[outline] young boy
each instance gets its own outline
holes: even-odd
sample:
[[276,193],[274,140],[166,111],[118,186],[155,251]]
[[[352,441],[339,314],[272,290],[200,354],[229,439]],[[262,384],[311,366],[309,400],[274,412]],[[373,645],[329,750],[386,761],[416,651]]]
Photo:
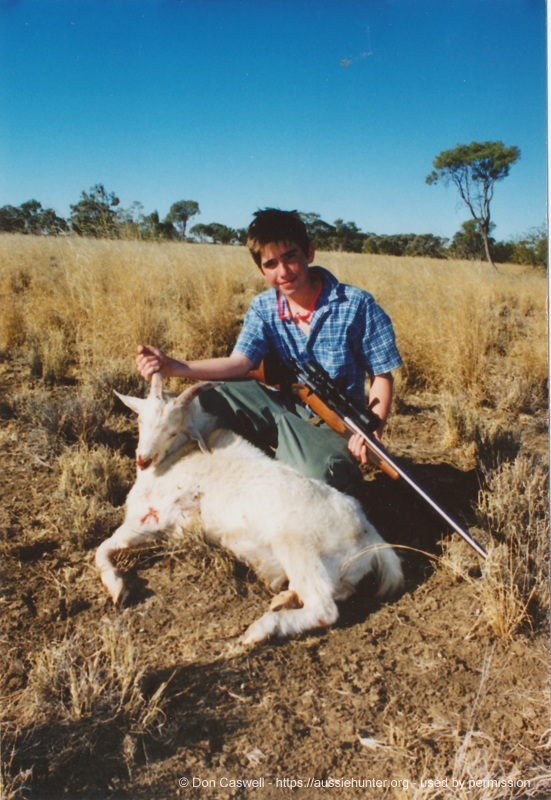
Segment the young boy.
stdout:
[[328,271],[320,267],[310,267],[316,256],[304,224],[296,212],[267,209],[256,213],[248,232],[248,248],[270,289],[253,299],[233,351],[228,357],[182,362],[169,357],[163,351],[148,345],[138,347],[137,367],[142,376],[149,380],[154,372],[194,380],[225,380],[231,382],[201,394],[200,400],[204,408],[218,416],[223,423],[271,454],[309,476],[323,480],[341,490],[356,496],[361,494],[363,481],[359,465],[368,463],[367,449],[360,436],[352,436],[348,443],[326,425],[312,426],[309,411],[296,399],[283,392],[268,389],[252,380],[231,383],[232,379],[244,378],[269,354],[275,354],[291,368],[290,356],[299,362],[314,358],[352,399],[361,405],[365,404],[365,384],[367,375],[370,381],[368,404],[382,421],[375,435],[380,438],[390,409],[393,386],[392,370],[401,365],[391,321],[368,292],[341,283]]

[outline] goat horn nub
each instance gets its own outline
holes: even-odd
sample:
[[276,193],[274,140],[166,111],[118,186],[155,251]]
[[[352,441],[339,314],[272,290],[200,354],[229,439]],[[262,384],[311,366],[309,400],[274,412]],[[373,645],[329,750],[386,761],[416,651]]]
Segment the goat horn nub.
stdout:
[[222,382],[209,381],[196,384],[185,389],[177,398],[176,402],[185,408],[202,392],[220,385]]
[[160,372],[155,372],[152,376],[151,381],[150,392],[150,396],[151,396],[157,399],[162,399],[162,376]]

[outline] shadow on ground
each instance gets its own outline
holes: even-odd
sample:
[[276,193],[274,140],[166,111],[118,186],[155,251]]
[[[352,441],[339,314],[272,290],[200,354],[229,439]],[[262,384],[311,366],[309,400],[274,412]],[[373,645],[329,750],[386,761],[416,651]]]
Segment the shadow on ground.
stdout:
[[146,703],[165,684],[163,722],[163,733],[160,737],[154,728],[140,731],[135,718],[126,715],[124,709],[111,710],[100,707],[80,720],[56,721],[27,727],[7,734],[5,741],[6,750],[14,750],[12,769],[22,771],[33,769],[33,797],[42,800],[58,800],[60,796],[93,800],[124,798],[130,796],[120,788],[129,778],[129,763],[135,767],[166,759],[183,748],[202,752],[207,759],[220,752],[223,745],[245,722],[234,699],[243,680],[246,664],[242,659],[224,659],[213,663],[188,665],[146,673],[139,688]]
[[[373,479],[366,482],[364,505],[368,517],[388,543],[403,549],[398,552],[402,559],[408,588],[418,585],[433,569],[431,556],[439,557],[441,550],[441,539],[452,532],[447,522],[411,487],[401,478],[395,481],[378,472]],[[416,464],[401,458],[400,466],[449,516],[466,530],[475,522],[474,510],[479,488],[479,480],[475,470],[462,471],[448,464]]]

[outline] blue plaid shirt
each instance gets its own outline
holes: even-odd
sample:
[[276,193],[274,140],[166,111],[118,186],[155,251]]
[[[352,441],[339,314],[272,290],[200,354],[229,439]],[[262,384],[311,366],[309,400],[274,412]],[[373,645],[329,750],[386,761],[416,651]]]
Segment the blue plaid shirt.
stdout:
[[257,368],[267,353],[275,353],[291,368],[290,356],[300,362],[313,358],[326,370],[357,403],[365,404],[365,376],[371,377],[389,372],[400,366],[402,361],[396,346],[391,320],[368,292],[340,282],[328,271],[320,267],[311,267],[323,281],[323,287],[310,321],[310,332],[307,337],[290,318],[280,319],[277,306],[277,292],[272,288],[254,298],[244,320],[234,351],[247,356]]

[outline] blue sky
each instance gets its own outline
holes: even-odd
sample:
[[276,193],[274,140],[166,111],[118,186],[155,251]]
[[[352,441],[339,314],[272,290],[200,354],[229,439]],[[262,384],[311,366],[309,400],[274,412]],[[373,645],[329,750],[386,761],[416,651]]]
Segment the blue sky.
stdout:
[[463,142],[495,140],[520,147],[521,159],[496,189],[493,212],[496,239],[509,239],[543,223],[546,215],[546,25],[544,0],[0,0],[0,206],[35,199],[66,217],[82,192],[99,182],[118,195],[124,208],[139,200],[148,214],[155,209],[164,217],[173,201],[194,199],[202,211],[192,222],[220,222],[235,227],[247,226],[254,211],[267,205],[318,213],[329,223],[340,217],[375,233],[426,232],[451,237],[469,215],[452,188],[424,184],[436,154]]

